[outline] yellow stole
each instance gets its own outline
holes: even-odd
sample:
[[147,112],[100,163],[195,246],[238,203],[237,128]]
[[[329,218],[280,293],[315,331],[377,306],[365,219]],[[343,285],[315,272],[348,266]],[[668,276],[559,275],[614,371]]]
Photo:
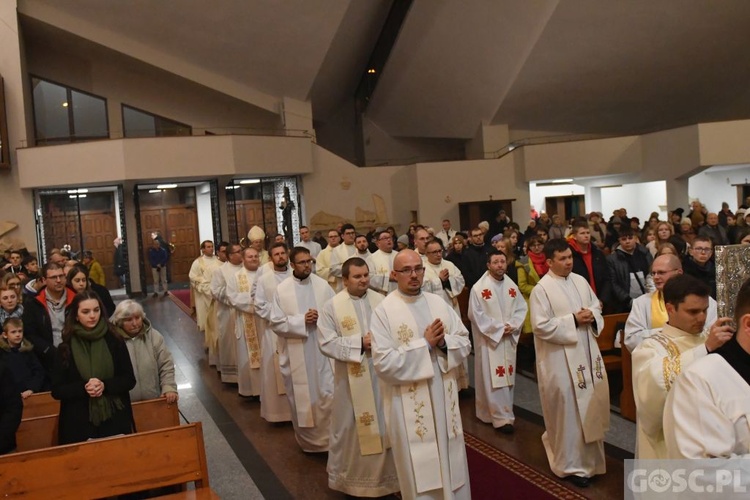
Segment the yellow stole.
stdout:
[[668,317],[661,290],[657,292],[653,293],[651,299],[651,328],[661,328],[667,323]]
[[[261,350],[253,314],[242,311],[238,311],[241,317],[250,366],[251,369],[260,369],[261,363]],[[251,290],[250,283],[244,269],[238,272],[236,276],[239,292],[250,294]]]
[[[369,367],[369,356],[363,355],[359,363],[347,362],[347,370],[351,396],[361,455],[372,455],[382,453],[383,447],[371,374]],[[361,339],[367,332],[367,326],[359,323],[353,303],[349,296],[348,292],[344,290],[335,296],[332,303],[336,321],[342,336],[346,337],[355,336]],[[363,299],[368,301],[373,311],[382,300],[383,296],[375,293],[368,293]]]

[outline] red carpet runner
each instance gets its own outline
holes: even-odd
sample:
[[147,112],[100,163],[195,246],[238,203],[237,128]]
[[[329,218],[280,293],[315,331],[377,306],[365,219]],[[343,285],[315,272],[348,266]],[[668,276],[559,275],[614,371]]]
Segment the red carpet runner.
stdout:
[[[497,498],[531,500],[560,498],[565,499],[584,499],[587,498],[553,480],[485,442],[469,434],[465,434],[465,439],[471,486],[472,499],[479,500]],[[186,314],[191,315],[189,289],[170,291],[170,297]]]
[[465,434],[465,439],[471,486],[471,492],[473,500],[494,499],[501,498],[531,500],[560,498],[565,499],[582,499],[586,498],[575,491],[566,487],[483,441],[469,434]]

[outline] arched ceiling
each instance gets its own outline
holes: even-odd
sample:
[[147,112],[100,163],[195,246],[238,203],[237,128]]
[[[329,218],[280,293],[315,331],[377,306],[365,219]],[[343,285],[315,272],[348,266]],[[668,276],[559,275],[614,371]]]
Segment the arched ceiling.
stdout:
[[[512,130],[555,133],[626,134],[698,122],[750,118],[750,59],[745,55],[750,44],[750,2],[743,0],[449,0],[414,0],[367,109],[367,118],[394,137],[471,138],[481,124],[507,124]],[[149,63],[274,112],[283,96],[311,101],[316,120],[322,120],[354,94],[392,2],[388,0],[211,0],[131,0],[124,2],[93,0],[19,0],[19,12],[26,18],[47,23],[76,36]]]

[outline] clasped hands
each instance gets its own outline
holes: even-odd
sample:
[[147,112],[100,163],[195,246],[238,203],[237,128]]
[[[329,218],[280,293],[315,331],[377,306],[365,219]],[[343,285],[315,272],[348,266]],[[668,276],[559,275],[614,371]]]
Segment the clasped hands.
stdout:
[[313,309],[309,309],[305,314],[305,323],[308,324],[317,324],[318,314],[317,310]]
[[577,325],[585,325],[593,323],[595,319],[593,312],[589,309],[581,308],[578,312],[574,314],[576,321]]
[[424,333],[424,337],[430,346],[431,347],[445,347],[445,329],[443,324],[440,319],[435,319],[432,324],[427,327]]
[[104,389],[104,383],[100,380],[96,378],[90,378],[86,384],[85,389],[88,395],[93,398],[97,398],[102,396]]

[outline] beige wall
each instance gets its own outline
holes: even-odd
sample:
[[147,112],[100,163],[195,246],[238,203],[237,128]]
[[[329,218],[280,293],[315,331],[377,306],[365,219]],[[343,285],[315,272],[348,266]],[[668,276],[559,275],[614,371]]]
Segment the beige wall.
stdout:
[[750,120],[698,124],[700,143],[700,165],[707,166],[715,165],[742,164],[750,163]]
[[20,226],[0,238],[0,245],[24,243],[30,251],[36,251],[35,223],[34,222],[32,196],[30,191],[19,189],[17,156],[14,149],[25,143],[26,137],[26,125],[23,96],[24,87],[22,49],[19,38],[15,0],[0,1],[0,73],[4,80],[4,89],[6,101],[6,114],[9,132],[9,144],[3,146],[9,148],[11,153],[11,170],[0,172],[0,200],[2,200],[2,213],[0,221],[12,221]]
[[438,228],[443,218],[451,219],[454,227],[459,227],[459,214],[458,203],[476,201],[515,199],[513,203],[513,215],[518,220],[525,220],[529,205],[529,194],[528,185],[520,174],[519,164],[522,160],[521,152],[514,152],[500,159],[416,164],[416,184],[418,188],[418,213],[419,223]]
[[575,177],[599,176],[635,172],[641,171],[642,155],[640,141],[638,135],[618,138],[602,139],[529,146],[524,147],[525,161],[525,176],[527,181]]

